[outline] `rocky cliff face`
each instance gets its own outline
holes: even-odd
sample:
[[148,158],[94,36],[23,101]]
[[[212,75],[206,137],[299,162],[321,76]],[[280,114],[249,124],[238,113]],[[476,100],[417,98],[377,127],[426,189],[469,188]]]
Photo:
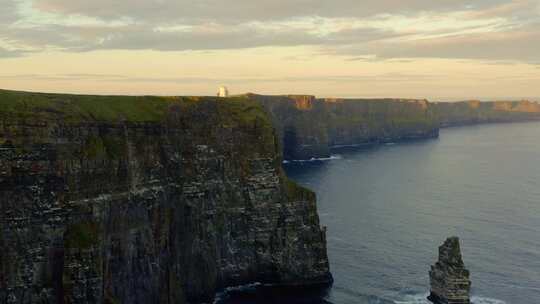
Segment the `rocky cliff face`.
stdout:
[[523,121],[540,120],[540,104],[528,101],[510,102],[505,101],[497,102],[464,101],[466,102],[441,102],[432,104],[433,110],[442,127],[488,123],[515,122]]
[[414,139],[436,138],[439,134],[439,127],[484,123],[509,122],[540,120],[540,104],[526,101],[516,102],[482,102],[476,101],[448,103],[431,103],[425,100],[393,99],[318,99],[314,96],[302,95],[268,96],[249,94],[245,96],[262,104],[269,113],[278,132],[285,159],[292,160],[329,157],[331,148],[338,146],[360,145],[400,141]]
[[459,241],[458,237],[451,237],[446,240],[444,244],[439,247],[439,258],[435,265],[432,266],[429,274],[430,278],[431,292],[428,299],[436,304],[470,304],[470,293],[471,283],[469,279],[469,272],[465,267],[462,258]]
[[422,100],[409,100],[387,99],[374,100],[352,99],[318,99],[313,96],[265,96],[250,94],[248,98],[260,102],[270,114],[279,133],[284,151],[284,157],[288,160],[317,158],[330,156],[330,149],[335,146],[371,144],[423,138],[432,138],[438,136],[438,124],[431,110],[429,102]]
[[314,194],[287,180],[280,167],[281,158],[271,123],[260,106],[246,99],[127,97],[106,97],[40,94],[0,91],[0,299],[0,303],[191,303],[211,301],[216,291],[223,287],[255,282],[289,285],[325,284],[331,281],[326,251],[325,232],[319,225]]

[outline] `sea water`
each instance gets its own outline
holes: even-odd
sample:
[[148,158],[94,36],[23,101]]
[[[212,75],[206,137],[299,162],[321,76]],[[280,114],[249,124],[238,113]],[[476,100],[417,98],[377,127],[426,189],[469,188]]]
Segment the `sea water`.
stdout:
[[523,304],[540,303],[540,123],[517,123],[460,127],[441,130],[439,139],[376,146],[368,148],[345,148],[334,151],[335,155],[329,159],[286,163],[284,167],[291,178],[318,193],[318,208],[322,225],[327,226],[328,250],[331,268],[335,281],[333,287],[322,295],[263,296],[256,291],[229,299],[227,303],[378,303],[391,304],[428,303],[426,297],[429,291],[428,269],[437,259],[438,247],[448,236],[460,236],[464,262],[471,272],[473,304]]

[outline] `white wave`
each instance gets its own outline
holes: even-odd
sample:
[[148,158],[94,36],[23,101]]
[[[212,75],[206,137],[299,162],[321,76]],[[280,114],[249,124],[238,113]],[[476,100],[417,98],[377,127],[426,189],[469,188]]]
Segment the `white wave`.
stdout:
[[483,297],[476,296],[472,296],[471,299],[472,304],[506,304],[506,302],[501,300]]
[[365,144],[349,144],[347,145],[334,145],[330,147],[333,148],[337,148],[335,149],[344,148],[349,148],[362,147],[367,145]]
[[404,299],[399,301],[394,301],[395,304],[432,304],[431,302],[427,300],[427,298],[429,294],[417,294],[415,295],[406,295]]
[[[393,302],[396,304],[434,304],[427,300],[428,294],[417,294],[415,295],[407,295],[403,300],[395,301]],[[474,304],[506,304],[506,302],[501,300],[484,297],[478,296],[472,296],[471,299],[471,303]]]
[[234,292],[240,292],[253,290],[261,286],[262,286],[262,284],[258,282],[254,283],[230,287],[225,288],[223,291],[219,292],[215,295],[215,298],[213,304],[217,304],[221,302],[227,298],[229,293]]
[[259,287],[263,285],[259,282],[255,282],[250,284],[237,286],[229,287],[225,288],[225,292],[238,292],[250,290]]
[[334,160],[338,160],[342,159],[342,156],[340,155],[333,155],[327,158],[312,158],[308,160],[297,160],[283,161],[284,165],[285,164],[292,162],[298,163],[309,162],[327,161]]

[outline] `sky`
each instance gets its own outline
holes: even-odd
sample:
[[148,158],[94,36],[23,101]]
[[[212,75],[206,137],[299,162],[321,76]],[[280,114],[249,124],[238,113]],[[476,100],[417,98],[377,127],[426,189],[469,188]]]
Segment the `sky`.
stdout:
[[380,97],[425,98],[433,100],[486,99],[527,99],[540,100],[540,0],[286,0],[0,0],[0,88],[31,91],[62,92],[96,94],[215,95],[218,86],[226,85],[233,94],[252,92],[264,94],[310,94],[322,97]]

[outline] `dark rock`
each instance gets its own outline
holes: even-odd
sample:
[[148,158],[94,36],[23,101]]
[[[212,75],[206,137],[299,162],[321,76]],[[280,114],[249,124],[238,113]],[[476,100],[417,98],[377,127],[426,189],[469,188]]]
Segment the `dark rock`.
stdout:
[[286,286],[316,286],[332,282],[326,251],[325,229],[320,227],[314,193],[289,181],[281,169],[281,157],[273,128],[266,114],[258,104],[243,98],[231,98],[219,101],[215,98],[81,96],[0,91],[0,236],[0,304],[61,303],[188,303],[211,302],[216,292],[226,287],[256,282]]
[[459,241],[458,237],[451,237],[446,240],[444,244],[439,247],[439,259],[431,268],[429,273],[430,277],[431,292],[428,299],[436,304],[470,304],[470,294],[471,282],[469,279],[469,272],[465,267],[462,258]]

